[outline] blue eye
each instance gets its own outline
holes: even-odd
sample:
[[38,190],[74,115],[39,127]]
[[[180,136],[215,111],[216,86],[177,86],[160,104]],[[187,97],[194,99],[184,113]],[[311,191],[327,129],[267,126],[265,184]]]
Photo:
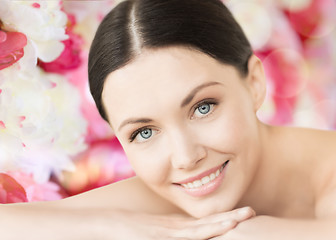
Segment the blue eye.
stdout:
[[202,118],[206,117],[210,114],[211,114],[213,110],[215,105],[217,105],[217,103],[215,102],[204,101],[200,103],[193,109],[195,109],[193,114],[192,118],[196,117],[197,118]]
[[150,129],[145,129],[143,130],[139,133],[142,138],[145,139],[149,139],[152,135],[152,130]]
[[153,137],[158,131],[148,127],[144,127],[137,130],[130,136],[129,140],[132,142],[135,140],[137,141],[135,142],[144,142]]
[[197,108],[197,109],[199,112],[200,113],[204,115],[210,112],[211,108],[211,105],[208,103],[204,103]]

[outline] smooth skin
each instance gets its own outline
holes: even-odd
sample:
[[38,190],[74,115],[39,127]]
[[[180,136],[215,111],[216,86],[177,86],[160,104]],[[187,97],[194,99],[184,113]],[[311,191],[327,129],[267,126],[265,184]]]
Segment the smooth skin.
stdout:
[[[336,223],[336,177],[336,132],[295,128],[269,126],[257,120],[256,113],[264,101],[266,89],[265,77],[262,64],[257,57],[252,56],[248,62],[249,76],[243,77],[231,66],[222,64],[207,55],[194,50],[180,47],[161,49],[144,51],[130,64],[110,74],[104,88],[103,99],[110,123],[121,143],[137,175],[152,191],[192,216],[199,218],[245,206],[251,206],[256,212],[258,216],[242,223],[229,234],[224,235],[223,239],[231,239],[230,234],[236,239],[275,239],[274,232],[282,232],[285,227],[286,239],[315,239],[319,238],[330,239],[336,237],[336,230],[332,230]],[[199,198],[191,197],[176,187],[175,182],[198,174],[226,161],[230,160],[225,177],[220,187],[215,192]],[[212,108],[205,114],[200,112],[199,107],[206,101]],[[302,228],[308,219],[307,226],[312,226],[303,231]],[[132,142],[129,138],[137,132],[136,138]],[[148,129],[152,133],[148,139]],[[254,233],[259,230],[261,234]]]
[[[336,235],[336,150],[336,132],[266,125],[257,119],[256,113],[264,101],[266,85],[262,62],[253,55],[248,62],[249,74],[244,78],[233,68],[195,50],[181,47],[171,47],[144,51],[130,63],[109,75],[104,87],[103,100],[111,126],[122,145],[136,173],[136,177],[59,201],[44,203],[32,203],[25,205],[2,206],[1,212],[6,218],[0,222],[4,230],[20,225],[26,226],[28,233],[38,224],[42,225],[41,236],[55,236],[49,233],[72,228],[62,236],[47,239],[202,239],[233,240],[334,239]],[[219,187],[210,193],[200,197],[191,196],[181,189],[176,183],[222,164],[229,159],[224,178]]]

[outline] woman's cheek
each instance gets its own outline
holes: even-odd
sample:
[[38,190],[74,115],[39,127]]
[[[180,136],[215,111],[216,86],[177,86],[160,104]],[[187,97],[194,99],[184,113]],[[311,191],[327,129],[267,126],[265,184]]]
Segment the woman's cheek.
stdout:
[[232,150],[236,145],[242,141],[242,136],[244,132],[244,126],[241,119],[231,114],[222,114],[211,121],[205,123],[199,124],[202,126],[198,127],[203,130],[200,131],[201,137],[204,145],[208,146],[210,148],[214,148],[224,152]]
[[144,181],[149,184],[160,184],[164,182],[167,178],[169,169],[170,169],[168,159],[167,148],[166,148],[160,144],[155,143],[155,146],[151,146],[149,145],[145,147],[140,144],[152,144],[149,142],[147,143],[140,143],[139,150],[132,151],[135,153],[129,155],[130,162],[137,176],[138,176]]

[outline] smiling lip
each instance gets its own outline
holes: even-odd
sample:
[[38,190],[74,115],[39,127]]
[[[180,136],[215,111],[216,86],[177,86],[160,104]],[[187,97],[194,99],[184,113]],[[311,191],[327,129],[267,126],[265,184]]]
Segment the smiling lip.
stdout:
[[204,177],[210,175],[211,173],[215,173],[217,170],[221,168],[223,164],[222,164],[218,166],[208,170],[196,176],[192,177],[189,178],[179,182],[176,182],[176,184],[181,184],[179,185],[186,184],[192,182],[194,182],[196,180],[200,180]]
[[[225,175],[225,174],[229,161],[226,161],[225,163],[219,166],[213,168],[194,177],[189,178],[182,181],[174,184],[186,193],[194,197],[201,197],[209,194],[213,192],[220,186]],[[195,181],[199,181],[204,177],[208,176],[213,173],[221,169],[223,169],[222,170],[216,178],[205,184],[198,187],[191,188],[187,188],[182,185],[182,184],[186,184],[191,183]]]

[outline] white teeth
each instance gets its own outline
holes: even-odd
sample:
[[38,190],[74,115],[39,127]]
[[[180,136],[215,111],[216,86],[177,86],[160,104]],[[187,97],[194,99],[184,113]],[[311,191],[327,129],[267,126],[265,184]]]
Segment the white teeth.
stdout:
[[219,176],[219,175],[223,170],[226,164],[224,165],[214,173],[212,173],[208,176],[203,177],[201,180],[195,180],[195,181],[191,183],[181,184],[183,187],[189,189],[198,188],[212,181],[217,177]]
[[199,180],[197,180],[193,182],[194,187],[198,188],[198,187],[202,186],[202,182]]
[[208,183],[209,181],[210,183],[210,178],[211,177],[207,176],[203,178],[202,177],[201,181],[203,185]]

